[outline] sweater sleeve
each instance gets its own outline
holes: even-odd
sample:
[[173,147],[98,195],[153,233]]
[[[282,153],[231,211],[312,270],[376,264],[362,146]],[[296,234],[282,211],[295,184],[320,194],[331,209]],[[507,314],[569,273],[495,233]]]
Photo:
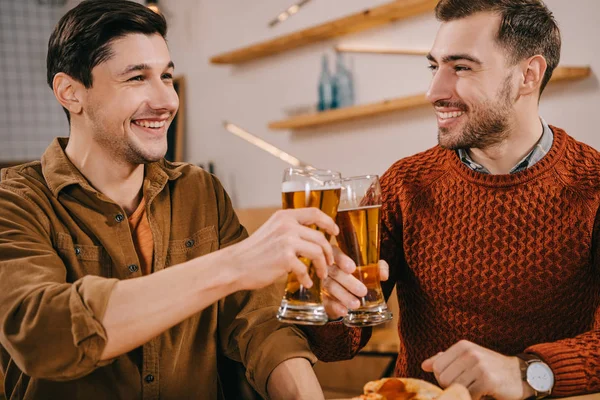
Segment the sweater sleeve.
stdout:
[[555,383],[552,394],[556,396],[564,396],[596,392],[600,391],[600,330],[596,329],[572,338],[550,343],[539,344],[528,347],[525,352],[536,354],[548,364],[553,371],[555,379]]
[[[593,329],[575,337],[561,340],[555,342],[538,344],[528,347],[525,352],[536,354],[550,366],[555,376],[555,383],[552,395],[563,396],[596,392],[600,391],[600,297],[596,302],[596,308],[595,321]],[[600,279],[600,208],[596,214],[592,238],[593,265],[599,278],[595,283],[597,286]]]

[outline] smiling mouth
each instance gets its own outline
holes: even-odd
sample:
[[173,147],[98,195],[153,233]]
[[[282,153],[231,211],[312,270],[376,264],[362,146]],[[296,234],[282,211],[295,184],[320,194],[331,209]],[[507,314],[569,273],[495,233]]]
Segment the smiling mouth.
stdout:
[[159,129],[165,126],[167,121],[168,120],[158,121],[137,120],[133,121],[132,122],[136,125],[146,128]]
[[466,113],[463,111],[456,111],[452,112],[436,112],[437,116],[442,120],[446,120],[454,118],[457,118],[461,116]]

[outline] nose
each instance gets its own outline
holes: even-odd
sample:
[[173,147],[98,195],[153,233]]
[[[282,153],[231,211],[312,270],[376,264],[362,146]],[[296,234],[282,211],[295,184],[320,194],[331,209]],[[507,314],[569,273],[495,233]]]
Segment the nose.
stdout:
[[452,98],[454,86],[454,79],[452,73],[447,69],[438,67],[438,71],[434,74],[428,90],[426,94],[426,98],[431,104],[435,104],[438,100],[448,100]]
[[174,85],[170,82],[161,80],[157,80],[150,86],[149,105],[152,109],[156,110],[167,111],[173,114],[178,110],[179,104],[179,98],[177,93],[174,88]]

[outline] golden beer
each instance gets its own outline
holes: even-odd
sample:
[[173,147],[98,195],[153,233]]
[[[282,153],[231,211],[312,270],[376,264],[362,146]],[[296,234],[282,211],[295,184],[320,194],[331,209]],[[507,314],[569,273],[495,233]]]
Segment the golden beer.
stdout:
[[341,250],[353,260],[357,267],[353,275],[367,287],[368,292],[366,296],[360,299],[361,303],[360,309],[368,308],[379,305],[385,300],[381,289],[378,263],[380,255],[380,212],[381,206],[371,206],[357,209],[343,210],[338,212],[336,222],[340,229],[340,233],[337,240]]
[[[338,187],[333,189],[304,191],[286,192],[282,193],[282,209],[294,209],[306,207],[313,207],[318,208],[333,219],[335,219],[339,202],[341,188]],[[304,257],[298,257],[307,267],[310,278],[313,282],[312,288],[306,288],[299,283],[295,274],[291,273],[288,276],[288,280],[286,285],[284,298],[288,301],[290,305],[316,305],[322,303],[321,292],[321,283],[320,279],[316,274],[316,270],[311,261]],[[321,230],[313,224],[312,229]],[[328,234],[324,234],[329,242],[330,238]]]
[[349,310],[343,321],[346,326],[361,327],[376,325],[390,320],[392,316],[387,307],[381,286],[378,262],[380,257],[381,202],[381,189],[377,175],[366,175],[342,179],[341,184],[342,188],[338,213],[336,219],[337,224],[340,229],[337,241],[342,251],[355,262],[357,268],[353,275],[367,287],[367,295],[360,299],[360,306],[356,309]]

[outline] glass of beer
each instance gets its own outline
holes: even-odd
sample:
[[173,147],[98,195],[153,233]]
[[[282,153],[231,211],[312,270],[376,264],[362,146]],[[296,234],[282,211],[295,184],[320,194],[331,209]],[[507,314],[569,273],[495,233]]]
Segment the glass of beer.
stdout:
[[[282,188],[282,209],[294,209],[308,207],[316,207],[335,220],[338,208],[340,196],[340,184],[341,176],[339,172],[306,168],[288,168],[284,173]],[[288,274],[284,297],[281,303],[277,316],[280,321],[298,324],[313,325],[324,325],[328,320],[321,297],[321,281],[311,260],[304,257],[298,257],[306,265],[310,278],[314,284],[309,289],[299,283],[294,273]],[[321,229],[314,225],[309,228],[319,230]],[[327,240],[331,238],[325,233]]]
[[342,179],[341,186],[341,196],[336,221],[341,231],[336,240],[342,251],[354,261],[357,267],[353,275],[367,287],[368,292],[366,296],[360,299],[360,307],[349,311],[343,321],[345,325],[355,327],[373,326],[390,320],[393,316],[388,309],[382,291],[378,263],[380,255],[381,199],[381,190],[377,174]]

